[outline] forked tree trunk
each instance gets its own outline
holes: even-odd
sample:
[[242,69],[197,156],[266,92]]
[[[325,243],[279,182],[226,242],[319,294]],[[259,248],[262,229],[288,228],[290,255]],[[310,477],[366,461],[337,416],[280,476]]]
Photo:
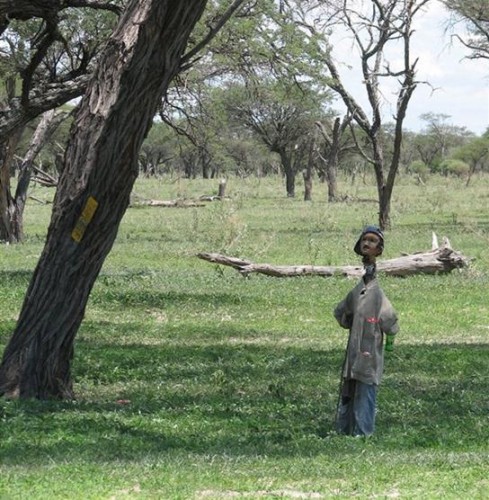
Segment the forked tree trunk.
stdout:
[[0,370],[0,393],[43,399],[73,397],[70,369],[74,339],[82,319],[90,292],[103,263],[115,240],[119,224],[129,203],[130,193],[138,172],[137,165],[138,152],[151,124],[161,98],[179,68],[181,57],[190,33],[205,7],[206,0],[132,0],[126,10],[100,58],[98,68],[76,115],[54,204],[52,217],[45,246],[29,286],[16,328],[4,354]]
[[326,168],[325,176],[328,188],[328,202],[334,202],[337,198],[337,170],[341,143],[341,138],[346,128],[351,120],[351,115],[346,115],[342,122],[339,117],[335,119],[331,136],[327,133],[325,128],[321,122],[316,122],[316,123],[327,145],[327,150],[322,157]]
[[6,217],[2,218],[0,226],[0,234],[9,234],[9,243],[16,243],[24,241],[23,223],[24,219],[24,211],[35,159],[44,146],[47,141],[62,121],[68,116],[66,112],[56,112],[56,110],[50,110],[44,113],[34,133],[30,143],[29,148],[23,160],[19,170],[17,186],[15,191],[15,195],[11,200],[10,206],[6,213]]

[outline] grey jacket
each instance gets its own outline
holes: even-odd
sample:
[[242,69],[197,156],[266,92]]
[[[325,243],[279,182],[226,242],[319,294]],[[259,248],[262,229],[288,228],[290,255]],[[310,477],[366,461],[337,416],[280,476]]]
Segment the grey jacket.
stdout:
[[384,333],[391,334],[396,334],[399,329],[396,312],[378,284],[377,279],[373,279],[366,285],[362,279],[335,308],[334,315],[340,326],[350,330],[345,364],[343,373],[343,377],[347,379],[354,379],[369,384],[379,384],[382,376],[384,364],[384,354],[383,339]]

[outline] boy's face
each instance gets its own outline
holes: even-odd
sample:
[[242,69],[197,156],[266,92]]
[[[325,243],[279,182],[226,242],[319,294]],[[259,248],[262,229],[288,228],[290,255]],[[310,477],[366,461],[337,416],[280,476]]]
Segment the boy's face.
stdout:
[[360,246],[361,252],[363,256],[372,257],[376,257],[382,253],[380,245],[381,241],[379,236],[374,233],[367,233],[362,236]]

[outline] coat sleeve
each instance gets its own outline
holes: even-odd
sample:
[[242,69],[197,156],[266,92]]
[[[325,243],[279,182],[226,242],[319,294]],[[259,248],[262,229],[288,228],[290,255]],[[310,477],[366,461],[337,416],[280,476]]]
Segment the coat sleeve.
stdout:
[[334,312],[334,316],[341,327],[348,329],[351,328],[353,320],[353,312],[351,309],[351,294],[349,293],[344,300],[343,300],[335,307]]
[[382,304],[382,307],[380,316],[381,328],[384,333],[391,335],[397,334],[399,330],[398,318],[396,312],[392,306],[389,300],[384,296]]

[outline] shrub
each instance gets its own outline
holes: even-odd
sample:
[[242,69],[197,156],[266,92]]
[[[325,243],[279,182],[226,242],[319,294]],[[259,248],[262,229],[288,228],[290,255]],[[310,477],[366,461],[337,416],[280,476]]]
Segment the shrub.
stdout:
[[415,175],[420,179],[425,182],[427,176],[429,172],[429,168],[424,162],[420,160],[416,160],[411,163],[409,167],[409,171]]
[[445,175],[449,175],[460,178],[466,178],[469,174],[470,170],[470,166],[466,163],[460,160],[452,159],[446,159],[441,164],[441,170]]

